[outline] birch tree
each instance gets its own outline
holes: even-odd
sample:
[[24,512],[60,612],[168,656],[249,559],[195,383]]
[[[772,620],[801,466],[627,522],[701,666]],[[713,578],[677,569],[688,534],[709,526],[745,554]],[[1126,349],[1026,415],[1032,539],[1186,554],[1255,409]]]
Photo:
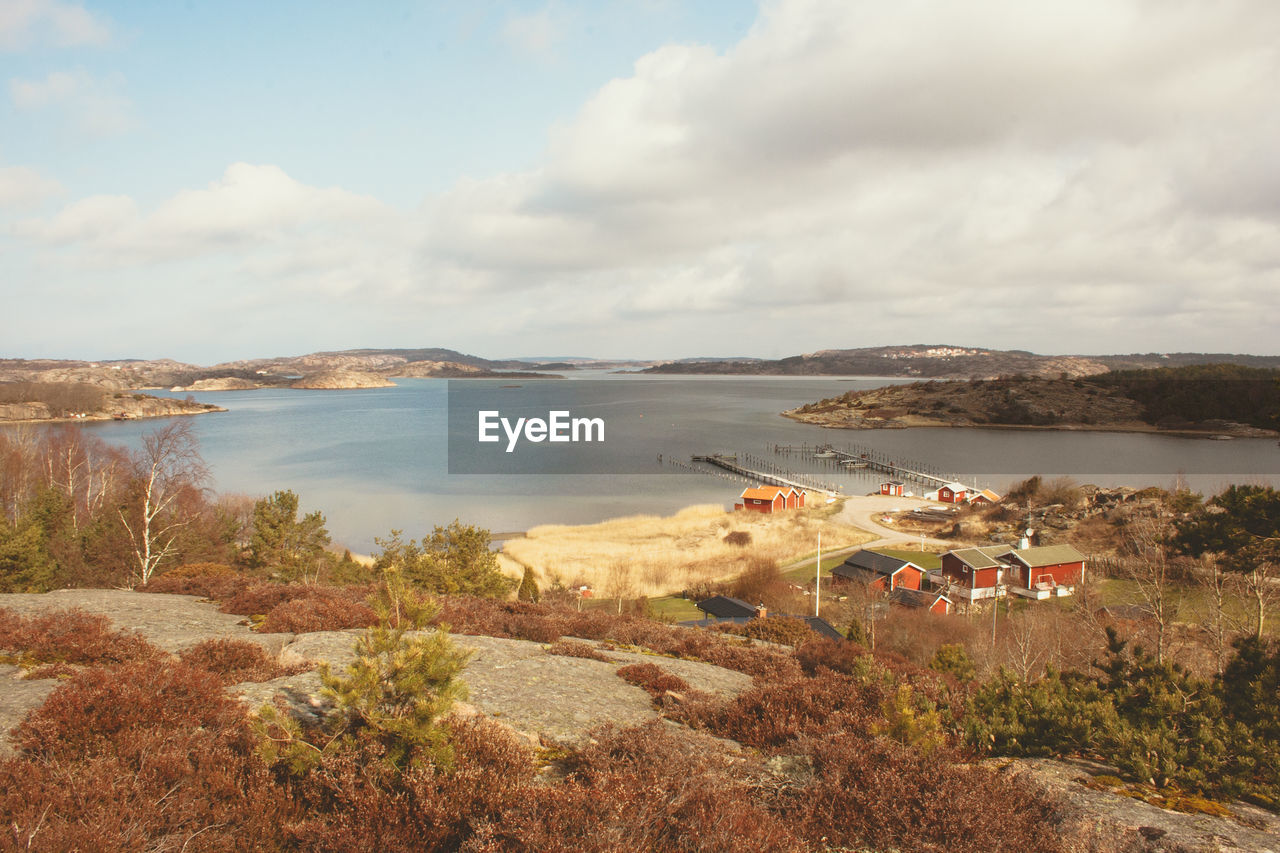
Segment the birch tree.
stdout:
[[1126,553],[1122,559],[1122,574],[1132,581],[1156,628],[1156,663],[1163,663],[1167,645],[1168,627],[1175,618],[1178,603],[1172,580],[1169,557],[1164,543],[1166,531],[1154,519],[1135,519],[1127,526],[1125,539]]
[[198,442],[188,420],[176,420],[143,437],[143,447],[131,457],[133,485],[129,499],[118,513],[128,535],[135,560],[133,584],[147,584],[160,564],[175,553],[178,534],[191,520],[178,510],[177,503],[184,490],[201,489],[208,476],[208,471],[199,453]]

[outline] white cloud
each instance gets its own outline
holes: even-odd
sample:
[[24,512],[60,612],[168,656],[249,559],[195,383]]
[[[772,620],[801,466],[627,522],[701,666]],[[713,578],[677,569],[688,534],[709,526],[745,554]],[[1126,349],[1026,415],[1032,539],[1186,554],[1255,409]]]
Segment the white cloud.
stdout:
[[510,47],[531,58],[545,60],[552,58],[559,44],[564,38],[566,25],[563,14],[557,7],[548,6],[538,11],[527,14],[513,14],[506,19],[502,31],[502,38]]
[[[773,355],[824,347],[927,340],[1061,352],[1172,349],[1275,351],[1274,325],[1280,314],[1280,88],[1280,5],[1261,0],[1209,4],[1087,0],[1065,5],[992,0],[961,4],[779,0],[768,3],[749,35],[725,53],[697,45],[667,45],[637,60],[632,75],[603,85],[572,120],[552,130],[542,162],[527,171],[462,182],[410,214],[342,189],[306,186],[275,166],[232,165],[219,180],[145,209],[124,197],[93,197],[19,226],[17,235],[70,267],[119,270],[175,265],[203,283],[224,281],[246,300],[288,306],[289,318],[333,325],[353,304],[385,306],[389,324],[495,341],[511,351],[557,349],[647,355],[728,353]],[[54,103],[65,88],[52,78],[13,96]]]
[[[1112,309],[1136,321],[1157,302],[1173,313],[1197,302],[1206,289],[1231,285],[1256,293],[1259,304],[1240,318],[1258,345],[1275,348],[1256,317],[1280,312],[1275,246],[1280,239],[1280,166],[1274,142],[1280,108],[1280,6],[1260,0],[1213,6],[1096,0],[1063,6],[1018,2],[951,4],[790,0],[769,3],[749,35],[725,55],[700,46],[668,45],[638,60],[633,75],[605,85],[568,124],[553,130],[545,159],[535,171],[462,184],[434,203],[427,241],[431,255],[490,273],[495,286],[515,291],[551,281],[570,299],[602,300],[607,281],[627,293],[623,303],[641,311],[723,311],[727,305],[759,307],[758,324],[779,305],[874,306],[888,318],[926,300],[941,338],[963,322],[976,340],[994,323],[1014,328],[1039,312],[1041,286],[1057,287],[1053,334],[1038,345],[1062,349],[1091,336],[1093,309]],[[1025,330],[1017,345],[1035,345]]]
[[256,289],[265,286],[283,294],[302,290],[315,295],[348,293],[359,287],[406,289],[405,279],[411,272],[415,233],[405,215],[369,197],[334,188],[315,188],[297,181],[276,166],[237,163],[228,167],[221,178],[198,190],[183,190],[147,211],[128,196],[93,196],[71,203],[52,216],[25,220],[14,228],[16,234],[30,243],[63,254],[74,267],[93,271],[146,268],[164,264],[225,263],[246,276]]
[[111,30],[108,23],[86,10],[82,5],[54,0],[3,0],[0,4],[0,50],[20,50],[44,43],[60,47],[108,44],[111,40]]
[[15,106],[25,111],[55,110],[63,114],[70,125],[79,132],[92,136],[111,136],[128,130],[133,124],[131,103],[122,93],[124,81],[119,75],[105,79],[98,78],[82,70],[52,72],[42,79],[31,80],[15,78],[9,81],[10,95]]
[[36,169],[24,166],[0,167],[0,209],[9,208],[19,209],[33,207],[50,198],[63,193],[63,188],[59,182],[43,175]]

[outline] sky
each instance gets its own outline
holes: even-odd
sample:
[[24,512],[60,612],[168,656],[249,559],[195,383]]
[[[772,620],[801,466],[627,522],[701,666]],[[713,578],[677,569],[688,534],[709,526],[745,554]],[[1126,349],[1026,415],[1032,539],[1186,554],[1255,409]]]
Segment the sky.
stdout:
[[931,342],[1063,354],[1183,351],[1280,353],[1280,5],[1271,0],[763,0],[252,2],[95,2],[0,0],[0,358],[174,358],[199,364],[358,347],[447,347],[492,358],[579,356],[650,359],[713,356],[779,357],[824,349]]

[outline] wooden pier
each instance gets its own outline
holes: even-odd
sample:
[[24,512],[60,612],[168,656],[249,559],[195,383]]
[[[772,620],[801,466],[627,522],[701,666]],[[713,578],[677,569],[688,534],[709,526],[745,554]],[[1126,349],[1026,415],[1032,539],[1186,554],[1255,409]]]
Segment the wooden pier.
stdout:
[[764,484],[795,488],[808,491],[820,492],[829,496],[836,496],[841,494],[839,487],[831,484],[823,484],[803,475],[781,469],[765,460],[746,455],[741,464],[737,455],[712,454],[691,456],[691,462],[703,462],[734,473],[749,480]]
[[960,481],[959,475],[944,472],[930,465],[912,460],[901,460],[892,458],[887,453],[869,448],[853,446],[842,449],[829,444],[813,445],[774,445],[775,454],[790,456],[794,454],[803,455],[812,459],[825,460],[831,464],[850,469],[856,468],[874,470],[898,479],[908,479],[934,488]]

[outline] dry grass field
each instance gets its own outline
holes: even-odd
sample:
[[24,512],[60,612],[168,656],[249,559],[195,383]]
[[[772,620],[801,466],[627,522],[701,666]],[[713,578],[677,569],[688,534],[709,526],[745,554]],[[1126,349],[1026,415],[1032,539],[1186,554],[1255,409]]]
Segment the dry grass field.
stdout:
[[699,582],[730,579],[763,559],[783,564],[815,552],[820,529],[824,550],[859,544],[874,538],[860,529],[833,520],[837,505],[766,515],[750,512],[726,512],[718,505],[691,506],[670,517],[631,516],[583,526],[548,525],[532,528],[525,538],[509,540],[504,546],[504,557],[535,569],[543,586],[558,580],[567,585],[589,584],[601,597],[659,596],[686,588]]

